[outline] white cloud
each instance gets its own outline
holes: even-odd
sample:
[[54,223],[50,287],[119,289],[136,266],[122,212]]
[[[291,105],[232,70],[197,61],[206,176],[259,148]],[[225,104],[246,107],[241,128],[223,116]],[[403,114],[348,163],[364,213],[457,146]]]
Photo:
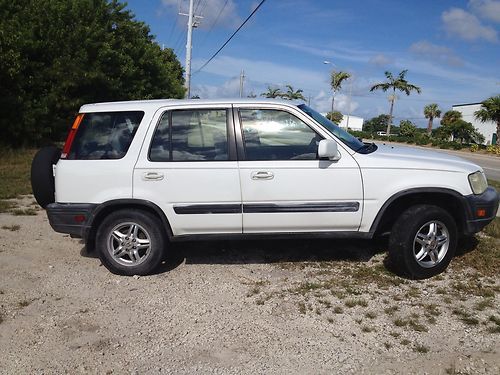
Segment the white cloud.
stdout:
[[443,12],[442,19],[446,32],[451,36],[456,36],[467,41],[471,41],[483,39],[492,42],[497,42],[498,39],[496,30],[493,28],[488,26],[484,26],[476,16],[462,9],[456,8],[452,8]]
[[[198,2],[198,7],[195,3],[195,14],[204,18],[197,20],[200,21],[199,27],[207,29],[212,27],[215,21],[217,21],[217,25],[222,26],[233,27],[239,24],[241,20],[237,13],[235,2],[231,0],[210,0],[206,0],[202,2]],[[176,0],[161,0],[162,7],[170,9],[176,12],[188,13],[188,2]],[[188,19],[184,19],[182,23],[186,23]]]
[[381,53],[379,53],[370,58],[369,63],[376,65],[381,67],[386,66],[392,63],[392,59]]
[[415,43],[410,46],[410,51],[416,56],[425,59],[433,61],[439,61],[444,63],[448,65],[457,66],[463,66],[463,61],[457,56],[456,56],[453,50],[447,47],[434,44],[424,40]]
[[470,0],[468,5],[471,10],[480,17],[486,19],[496,22],[500,22],[500,1],[490,0]]
[[[215,59],[203,69],[203,72],[211,73],[228,78],[239,76],[241,70],[243,69],[248,79],[257,82],[274,85],[281,85],[290,84],[294,87],[303,89],[316,88],[324,86],[329,74],[325,71],[321,72],[293,67],[288,65],[259,60],[251,60],[226,56],[222,56]],[[201,66],[204,61],[197,59],[192,61],[196,72],[196,67]]]

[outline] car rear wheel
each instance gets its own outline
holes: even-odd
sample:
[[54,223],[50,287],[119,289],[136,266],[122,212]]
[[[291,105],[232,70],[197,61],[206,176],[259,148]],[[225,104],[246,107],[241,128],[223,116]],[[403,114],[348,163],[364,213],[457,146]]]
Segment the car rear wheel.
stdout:
[[389,244],[389,256],[397,271],[405,276],[415,279],[425,279],[441,273],[446,269],[455,253],[458,235],[456,223],[452,216],[440,207],[429,205],[416,205],[406,210],[396,221],[392,229]]
[[166,243],[164,233],[161,228],[161,223],[156,217],[146,212],[138,211],[121,210],[111,214],[105,218],[98,228],[96,238],[96,247],[98,251],[99,257],[107,269],[116,274],[125,275],[146,275],[151,273],[161,262],[163,255],[165,243]]
[[49,204],[55,202],[55,185],[53,171],[53,165],[55,165],[59,159],[62,151],[59,148],[52,146],[41,148],[34,156],[31,166],[31,183],[34,196],[39,205],[44,209]]

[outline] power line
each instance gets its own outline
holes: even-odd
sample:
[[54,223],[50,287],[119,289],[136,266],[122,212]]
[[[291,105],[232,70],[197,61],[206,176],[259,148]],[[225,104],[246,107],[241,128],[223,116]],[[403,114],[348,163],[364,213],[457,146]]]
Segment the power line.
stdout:
[[208,32],[206,33],[204,38],[201,44],[200,43],[200,48],[204,45],[208,37],[211,33],[215,26],[218,22],[219,19],[226,7],[228,2],[228,0],[225,0],[225,1],[217,16],[211,26]]
[[263,4],[266,0],[261,0],[261,1],[253,11],[244,21],[229,38],[212,56],[207,62],[205,62],[196,72],[192,73],[195,74],[199,72],[213,60],[231,40],[238,32],[248,21],[258,10]]

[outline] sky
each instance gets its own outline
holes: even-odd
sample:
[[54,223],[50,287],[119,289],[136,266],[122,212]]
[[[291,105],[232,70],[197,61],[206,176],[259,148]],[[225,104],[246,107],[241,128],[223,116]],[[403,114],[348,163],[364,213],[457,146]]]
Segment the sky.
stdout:
[[[284,89],[287,84],[304,91],[304,95],[312,107],[324,112],[331,109],[330,73],[332,69],[349,72],[352,77],[335,96],[335,110],[367,119],[389,111],[388,92],[370,92],[371,85],[385,81],[384,71],[389,71],[396,75],[407,68],[407,81],[422,88],[422,94],[398,94],[394,110],[394,124],[406,118],[421,126],[426,125],[422,107],[430,103],[437,103],[444,113],[455,104],[476,103],[500,92],[500,0],[409,0],[405,1],[397,0],[267,0],[224,49],[203,70],[198,70],[219,48],[255,8],[260,1],[250,0],[194,0],[195,14],[202,17],[193,33],[191,94],[206,98],[221,98],[238,97],[241,70],[245,72],[244,97],[253,94],[258,96],[270,87]],[[188,0],[128,0],[128,9],[135,13],[135,18],[148,24],[157,42],[166,48],[172,48],[184,67],[186,50],[187,17],[177,14],[188,12]]]

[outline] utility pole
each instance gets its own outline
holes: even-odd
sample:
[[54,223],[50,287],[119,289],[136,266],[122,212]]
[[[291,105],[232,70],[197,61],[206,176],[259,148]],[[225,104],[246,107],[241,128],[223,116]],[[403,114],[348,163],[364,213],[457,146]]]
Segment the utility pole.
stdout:
[[195,29],[198,25],[198,22],[194,19],[198,18],[202,18],[204,17],[194,15],[194,0],[189,0],[189,13],[187,14],[179,12],[179,15],[188,16],[188,20],[187,27],[188,27],[186,49],[186,58],[185,63],[186,73],[185,82],[186,94],[186,98],[189,99],[190,97],[191,65],[192,41],[192,32],[194,27]]
[[244,70],[241,70],[240,77],[240,88],[239,95],[241,99],[243,96],[243,89],[244,81],[245,77]]

